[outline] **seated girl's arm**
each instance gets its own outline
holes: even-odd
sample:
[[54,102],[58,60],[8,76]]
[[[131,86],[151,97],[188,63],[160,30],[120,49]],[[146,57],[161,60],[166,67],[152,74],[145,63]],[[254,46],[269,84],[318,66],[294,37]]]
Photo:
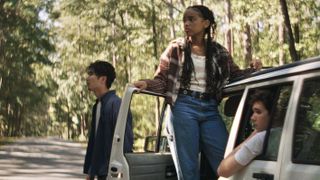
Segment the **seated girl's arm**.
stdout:
[[[247,141],[250,147],[251,144],[256,144],[257,140],[259,142],[261,138],[262,137],[256,136],[257,132],[255,129],[248,138],[234,149],[220,164],[217,171],[218,175],[224,177],[228,177],[240,170],[248,164],[248,160],[249,162],[258,155],[255,154],[257,154],[255,148],[253,151],[249,148],[246,145]],[[240,156],[236,153],[241,153],[242,155]],[[250,140],[252,141],[250,143],[249,139]]]

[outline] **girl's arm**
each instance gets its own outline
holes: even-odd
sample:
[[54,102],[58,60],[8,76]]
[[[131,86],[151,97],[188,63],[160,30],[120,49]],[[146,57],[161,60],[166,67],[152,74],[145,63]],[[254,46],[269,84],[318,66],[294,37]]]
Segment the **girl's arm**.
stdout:
[[241,148],[245,142],[246,142],[256,135],[257,133],[257,131],[255,129],[248,138],[239,145],[225,158],[223,160],[220,164],[217,171],[218,175],[224,177],[228,177],[232,175],[243,168],[246,165],[242,165],[236,160],[235,156],[236,152],[238,152]]

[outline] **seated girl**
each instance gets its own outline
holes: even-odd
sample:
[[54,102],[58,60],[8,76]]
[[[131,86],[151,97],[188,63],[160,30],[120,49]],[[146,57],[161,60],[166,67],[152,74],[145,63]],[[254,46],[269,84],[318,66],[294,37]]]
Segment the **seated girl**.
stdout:
[[[250,103],[252,106],[252,110],[253,112],[250,118],[253,126],[254,130],[249,137],[232,151],[220,164],[217,171],[219,176],[228,177],[234,174],[243,168],[253,160],[254,158],[262,153],[264,141],[266,133],[266,129],[268,128],[270,121],[270,116],[272,105],[272,99],[273,99],[272,95],[269,91],[263,90],[259,90],[254,93],[251,97]],[[273,123],[273,126],[270,132],[275,131],[281,130],[281,128],[276,128],[279,127],[279,123]]]

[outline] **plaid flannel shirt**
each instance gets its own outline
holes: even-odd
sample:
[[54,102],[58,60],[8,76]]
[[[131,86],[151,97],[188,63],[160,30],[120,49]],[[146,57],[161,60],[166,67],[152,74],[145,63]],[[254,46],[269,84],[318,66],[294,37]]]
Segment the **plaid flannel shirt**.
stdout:
[[[167,95],[166,99],[170,104],[174,104],[177,97],[180,86],[180,82],[179,79],[181,75],[181,69],[183,65],[184,61],[184,53],[183,48],[185,45],[185,39],[179,38],[170,43],[166,49],[162,54],[160,58],[160,63],[156,71],[153,79],[148,79],[144,80],[147,84],[147,90],[160,93],[163,93]],[[214,68],[216,72],[220,74],[221,79],[216,80],[215,87],[210,87],[215,91],[209,93],[216,93],[216,99],[219,101],[221,98],[222,89],[224,85],[228,83],[228,80],[237,77],[253,72],[255,70],[250,68],[245,70],[241,70],[233,61],[231,56],[228,52],[223,46],[216,42],[211,42],[213,43],[213,47],[217,53],[213,54],[214,61],[212,62],[217,64],[218,69]]]

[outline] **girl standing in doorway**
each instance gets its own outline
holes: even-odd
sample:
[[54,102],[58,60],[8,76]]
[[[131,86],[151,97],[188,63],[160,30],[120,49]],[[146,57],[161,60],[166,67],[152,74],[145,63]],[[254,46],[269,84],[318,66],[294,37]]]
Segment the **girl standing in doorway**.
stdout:
[[134,86],[138,88],[166,94],[167,100],[172,106],[172,120],[174,129],[178,159],[182,173],[182,179],[187,180],[200,180],[199,167],[199,154],[200,150],[204,152],[212,168],[216,171],[223,157],[228,135],[226,128],[217,108],[221,97],[221,91],[230,78],[237,77],[261,68],[261,62],[255,62],[251,68],[243,71],[234,63],[230,55],[226,49],[212,38],[216,28],[216,24],[213,13],[207,6],[198,5],[188,7],[184,13],[183,18],[184,30],[187,37],[177,39],[172,41],[160,57],[160,63],[156,72],[154,79],[144,80],[134,82]]

